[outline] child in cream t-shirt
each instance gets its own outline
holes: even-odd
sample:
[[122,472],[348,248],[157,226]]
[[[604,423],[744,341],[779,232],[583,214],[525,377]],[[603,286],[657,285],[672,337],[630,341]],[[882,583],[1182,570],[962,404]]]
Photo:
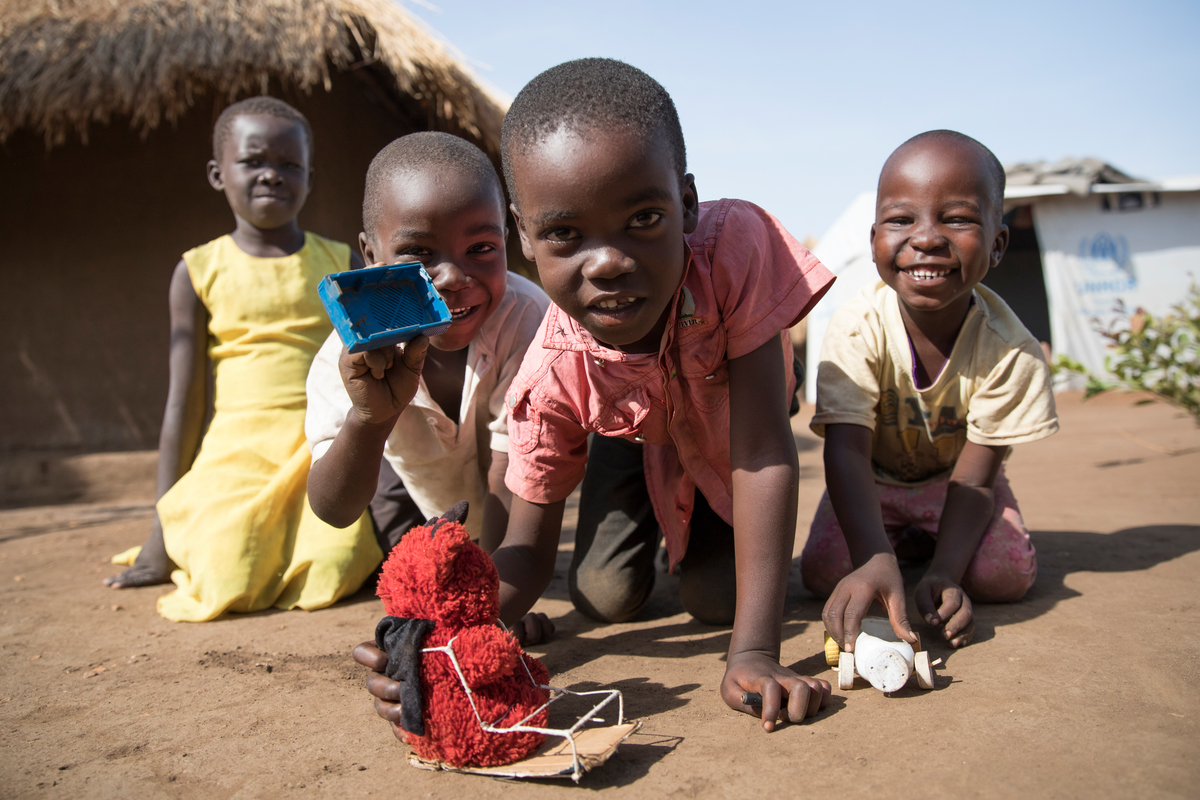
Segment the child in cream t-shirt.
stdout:
[[876,600],[886,608],[896,634],[913,642],[899,561],[930,562],[914,593],[921,617],[956,648],[969,642],[973,632],[972,602],[1014,601],[1023,597],[1036,578],[1036,554],[1002,468],[1011,446],[1051,436],[1059,427],[1042,347],[1000,297],[979,282],[1003,257],[1009,234],[1002,220],[1004,172],[994,155],[979,142],[954,131],[931,131],[909,140],[892,154],[881,171],[875,221],[870,232],[873,258],[881,279],[835,313],[825,337],[817,378],[817,403],[811,429],[824,438],[827,491],[818,508],[800,563],[805,586],[827,600],[823,616],[830,635],[844,645],[853,643],[862,616]]

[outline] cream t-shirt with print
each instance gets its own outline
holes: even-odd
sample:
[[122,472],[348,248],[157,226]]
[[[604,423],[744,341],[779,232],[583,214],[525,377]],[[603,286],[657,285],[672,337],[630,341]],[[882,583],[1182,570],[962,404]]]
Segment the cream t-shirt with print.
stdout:
[[974,300],[945,366],[929,387],[917,390],[913,376],[914,354],[900,312],[898,295],[881,280],[835,311],[824,339],[817,375],[817,401],[811,429],[821,437],[827,424],[857,424],[873,430],[872,459],[878,482],[901,486],[923,484],[948,476],[967,441],[989,446],[1013,445],[1043,438],[1059,430],[1049,371],[1040,345],[1001,298],[982,284],[973,289]]

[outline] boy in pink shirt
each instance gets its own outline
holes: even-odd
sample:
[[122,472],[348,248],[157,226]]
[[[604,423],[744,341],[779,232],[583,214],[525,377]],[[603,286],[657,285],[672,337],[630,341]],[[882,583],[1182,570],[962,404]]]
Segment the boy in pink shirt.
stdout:
[[[680,590],[683,605],[698,621],[729,625],[735,618],[734,536],[727,521],[734,518],[730,404],[730,362],[769,345],[779,357],[767,365],[787,382],[779,397],[784,404],[795,390],[792,346],[783,330],[808,311],[827,284],[826,270],[765,211],[744,201],[723,200],[697,205],[695,226],[684,242],[686,268],[675,271],[676,288],[663,294],[668,301],[658,328],[643,348],[608,346],[560,306],[552,305],[508,393],[510,450],[507,486],[515,495],[535,504],[560,504],[582,479],[586,481],[580,516],[585,535],[577,543],[570,576],[571,599],[582,612],[602,621],[626,621],[636,614],[652,589],[657,532],[661,528],[671,569],[682,564]],[[589,523],[612,526],[606,505],[630,492],[612,489],[614,468],[644,483],[658,523],[645,535],[587,530]],[[586,299],[606,322],[621,310],[602,308],[633,289],[596,280]]]
[[[514,495],[507,537],[493,556],[500,572],[502,617],[515,622],[533,605],[552,577],[565,499],[584,475],[588,433],[598,434],[592,447],[613,445],[618,437],[642,444],[647,486],[673,567],[682,562],[681,592],[685,605],[720,586],[719,571],[736,573],[736,609],[699,611],[714,622],[734,621],[722,696],[732,709],[761,714],[765,728],[772,728],[782,705],[793,722],[815,713],[828,695],[828,683],[793,674],[778,663],[783,605],[796,523],[797,457],[788,419],[793,357],[785,330],[804,316],[832,282],[832,276],[767,213],[745,202],[699,203],[693,176],[687,174],[683,138],[673,104],[662,86],[635,68],[608,59],[585,59],[551,68],[522,89],[506,117],[501,147],[523,251],[534,262],[553,305],[508,394],[510,458],[506,483]],[[761,707],[741,703],[745,691],[762,695]],[[588,543],[577,543],[576,565],[587,558]]]
[[[816,714],[829,698],[828,682],[800,676],[779,664],[783,608],[796,524],[798,463],[788,416],[795,380],[787,328],[804,318],[834,278],[765,211],[742,201],[699,202],[674,104],[660,84],[630,65],[607,59],[584,59],[554,67],[532,80],[513,102],[504,123],[502,142],[505,172],[524,254],[535,263],[552,304],[508,393],[509,461],[506,483],[513,495],[507,535],[493,556],[501,578],[501,618],[515,626],[545,590],[552,576],[566,498],[587,472],[571,580],[572,597],[583,612],[602,619],[631,616],[645,599],[658,527],[663,531],[672,568],[681,566],[681,599],[702,622],[734,623],[721,695],[732,709],[760,716],[767,731],[781,718],[797,722]],[[395,718],[396,685],[375,676],[367,682],[382,717]],[[657,524],[645,519],[636,494],[642,462]],[[378,657],[356,652],[358,660],[378,668]]]

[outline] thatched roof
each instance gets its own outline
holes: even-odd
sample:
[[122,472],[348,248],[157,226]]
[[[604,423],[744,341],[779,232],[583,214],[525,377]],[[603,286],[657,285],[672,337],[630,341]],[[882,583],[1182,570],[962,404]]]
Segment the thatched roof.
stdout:
[[270,81],[307,93],[317,86],[329,90],[331,70],[360,70],[398,103],[417,109],[430,127],[468,136],[495,154],[506,103],[480,86],[461,62],[393,0],[7,0],[0,4],[0,142],[17,129],[28,128],[44,135],[48,145],[62,143],[71,131],[86,140],[88,124],[125,116],[142,133],[183,116],[198,96],[209,94],[227,101],[265,91]]

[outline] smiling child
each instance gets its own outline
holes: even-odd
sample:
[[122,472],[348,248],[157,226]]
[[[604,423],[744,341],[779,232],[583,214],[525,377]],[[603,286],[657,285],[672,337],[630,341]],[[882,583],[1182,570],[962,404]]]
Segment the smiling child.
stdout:
[[1002,221],[1005,174],[989,149],[963,134],[939,129],[913,137],[890,156],[879,177],[876,220],[870,231],[873,255],[881,280],[835,313],[826,336],[817,377],[817,405],[811,428],[824,438],[827,491],[818,508],[800,563],[805,586],[828,601],[823,615],[827,629],[847,650],[852,649],[864,614],[876,599],[886,608],[896,634],[913,641],[898,558],[933,558],[916,589],[917,610],[955,647],[969,643],[974,629],[972,602],[1014,601],[1022,598],[1036,578],[1036,555],[1001,466],[1012,445],[1048,437],[1059,428],[1042,348],[1003,301],[979,282],[1002,258],[1010,235]]
[[381,459],[396,474],[387,493],[402,509],[381,526],[386,550],[411,527],[465,499],[471,504],[466,527],[487,551],[499,545],[507,525],[510,496],[503,482],[509,456],[506,393],[550,301],[532,281],[507,272],[505,245],[507,235],[504,196],[495,169],[484,153],[466,140],[445,133],[423,132],[396,139],[373,159],[367,175],[360,246],[367,264],[421,262],[453,315],[451,328],[428,341],[422,336],[407,345],[350,354],[335,334],[331,334],[314,361],[308,380],[307,433],[314,461],[309,477],[310,503],[319,516],[334,525],[351,525],[390,476],[381,477]]
[[[313,140],[310,125],[299,111],[272,97],[255,97],[230,105],[218,118],[213,135],[213,158],[206,166],[211,187],[223,193],[235,217],[235,231],[187,252],[176,266],[169,290],[171,341],[168,398],[159,442],[158,503],[152,534],[129,569],[105,583],[117,588],[175,581],[176,591],[157,600],[160,614],[174,621],[205,621],[228,611],[250,612],[271,607],[317,609],[357,590],[381,559],[366,515],[357,515],[343,531],[329,527],[312,513],[304,496],[310,457],[304,438],[305,380],[311,360],[332,328],[316,291],[322,276],[361,264],[346,245],[301,230],[296,219],[311,189]],[[214,416],[205,431],[209,361],[215,378]]]
[[[833,277],[765,211],[742,201],[699,202],[694,177],[687,173],[683,134],[671,98],[655,80],[627,64],[607,59],[583,59],[551,68],[522,89],[505,118],[502,140],[505,170],[524,252],[535,264],[553,304],[508,394],[510,448],[507,484],[514,494],[507,537],[493,556],[501,575],[501,617],[512,625],[533,605],[552,578],[565,500],[584,475],[590,433],[594,460],[597,446],[620,448],[642,462],[658,526],[628,531],[630,541],[576,540],[574,578],[595,549],[603,551],[609,576],[653,569],[653,563],[631,554],[650,552],[661,527],[672,568],[680,569],[684,607],[703,621],[734,625],[721,695],[731,708],[758,715],[770,731],[781,711],[794,722],[816,713],[828,698],[828,683],[797,675],[779,664],[782,612],[796,521],[798,465],[787,413],[795,381],[787,329],[806,315]],[[590,594],[605,577],[602,568],[591,586],[573,585],[573,599],[620,607],[621,599]],[[761,707],[741,703],[743,692],[761,693]]]

